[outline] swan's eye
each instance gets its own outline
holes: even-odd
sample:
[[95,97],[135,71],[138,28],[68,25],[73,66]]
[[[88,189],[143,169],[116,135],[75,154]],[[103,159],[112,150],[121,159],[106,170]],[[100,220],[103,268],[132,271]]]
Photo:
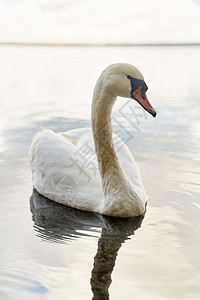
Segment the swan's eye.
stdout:
[[126,77],[129,79],[131,79],[131,76],[129,75]]

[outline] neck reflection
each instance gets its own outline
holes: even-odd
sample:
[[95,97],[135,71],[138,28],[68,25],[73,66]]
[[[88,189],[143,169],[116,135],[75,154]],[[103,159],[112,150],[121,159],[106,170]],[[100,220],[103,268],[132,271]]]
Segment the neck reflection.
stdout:
[[112,272],[114,268],[117,255],[120,248],[126,239],[134,233],[141,225],[144,216],[125,219],[114,218],[108,217],[93,213],[85,212],[56,203],[42,196],[35,190],[34,190],[30,200],[30,207],[34,224],[34,229],[37,236],[44,240],[51,242],[62,243],[84,236],[92,236],[101,229],[101,235],[99,239],[97,252],[94,258],[94,263],[90,281],[93,294],[93,300],[109,300],[109,294],[108,290],[112,280],[111,279]]

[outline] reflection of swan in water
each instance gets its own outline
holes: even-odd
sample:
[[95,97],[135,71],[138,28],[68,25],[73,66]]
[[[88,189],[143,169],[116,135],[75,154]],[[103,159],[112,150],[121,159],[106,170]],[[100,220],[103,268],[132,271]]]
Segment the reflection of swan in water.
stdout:
[[42,196],[35,190],[34,190],[30,200],[30,205],[33,218],[35,231],[40,238],[53,242],[59,242],[63,243],[64,241],[80,237],[84,235],[93,235],[98,229],[102,229],[101,236],[99,239],[97,252],[94,261],[94,265],[91,278],[91,287],[94,295],[92,299],[99,300],[109,299],[108,289],[111,283],[111,276],[117,255],[122,243],[140,227],[144,216],[124,219],[107,217],[101,215],[82,211],[53,202]]

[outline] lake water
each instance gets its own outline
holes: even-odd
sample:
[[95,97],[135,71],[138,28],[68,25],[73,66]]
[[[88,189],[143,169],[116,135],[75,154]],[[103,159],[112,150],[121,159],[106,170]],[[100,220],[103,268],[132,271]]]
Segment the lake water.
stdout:
[[[0,183],[1,189],[0,212],[0,299],[5,300],[41,300],[108,299],[117,300],[128,299],[147,300],[151,299],[192,300],[200,299],[200,221],[200,83],[200,47],[68,47],[35,47],[1,46],[0,51]],[[108,65],[115,62],[127,62],[137,66],[143,73],[148,86],[148,98],[158,114],[155,119],[143,112],[136,103],[119,99],[114,112],[114,128],[124,139],[129,133],[128,145],[133,152],[138,163],[149,199],[145,217],[122,221],[82,212],[59,205],[45,199],[32,190],[31,174],[28,162],[28,151],[31,140],[38,128],[50,128],[56,131],[63,131],[73,128],[89,126],[91,98],[94,85],[101,71]]]

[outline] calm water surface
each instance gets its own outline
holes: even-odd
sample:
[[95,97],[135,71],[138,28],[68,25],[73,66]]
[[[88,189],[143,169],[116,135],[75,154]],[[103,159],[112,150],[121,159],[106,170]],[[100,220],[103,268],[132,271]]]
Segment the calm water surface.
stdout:
[[[154,299],[200,299],[200,260],[199,256],[200,240],[200,155],[199,147],[200,137],[200,83],[200,47],[87,48],[10,47],[3,46],[0,49],[0,105],[1,109],[0,126],[0,184],[1,188],[0,215],[1,240],[0,245],[0,299],[40,300],[67,299],[129,299],[145,300]],[[42,197],[32,190],[31,174],[28,162],[28,149],[33,135],[40,128],[51,128],[57,131],[89,126],[91,97],[95,81],[104,67],[115,62],[127,62],[137,66],[142,72],[149,87],[148,98],[159,114],[155,119],[145,113],[132,101],[119,99],[114,112],[114,129],[126,141],[138,162],[149,199],[145,217],[121,221],[83,212],[58,205]]]

